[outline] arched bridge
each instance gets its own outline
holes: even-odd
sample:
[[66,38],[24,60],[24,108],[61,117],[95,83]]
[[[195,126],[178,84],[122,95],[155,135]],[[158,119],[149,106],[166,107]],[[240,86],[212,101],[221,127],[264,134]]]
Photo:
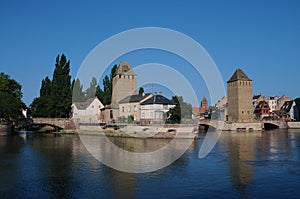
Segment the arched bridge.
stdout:
[[286,121],[276,120],[264,120],[262,121],[264,124],[264,128],[267,129],[283,128],[287,128],[287,123]]
[[33,118],[32,120],[33,124],[36,124],[47,125],[51,126],[60,130],[62,129],[71,130],[76,129],[76,128],[75,124],[73,120],[68,118]]
[[208,130],[208,128],[211,128],[212,130],[219,129],[220,125],[224,125],[224,121],[223,123],[220,121],[215,120],[211,120],[203,119],[205,120],[200,120],[198,124],[200,129],[201,129],[202,126],[205,130]]

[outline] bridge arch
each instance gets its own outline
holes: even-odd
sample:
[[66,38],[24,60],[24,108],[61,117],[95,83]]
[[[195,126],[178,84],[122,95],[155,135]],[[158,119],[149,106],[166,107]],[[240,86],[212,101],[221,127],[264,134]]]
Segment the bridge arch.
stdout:
[[279,124],[272,122],[264,122],[264,129],[267,130],[275,129],[279,128]]

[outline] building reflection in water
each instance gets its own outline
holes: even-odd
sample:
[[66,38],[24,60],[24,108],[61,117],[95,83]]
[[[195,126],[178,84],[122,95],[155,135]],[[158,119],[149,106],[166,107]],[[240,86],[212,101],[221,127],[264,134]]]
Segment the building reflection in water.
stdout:
[[171,164],[183,154],[189,147],[193,141],[193,139],[172,139],[171,141],[167,139],[151,139],[121,138],[111,139],[104,136],[80,135],[80,138],[88,150],[93,156],[104,164],[108,166],[117,170],[128,172],[137,173],[141,173],[154,171],[162,168]]
[[255,167],[252,163],[255,159],[255,143],[257,134],[253,133],[232,133],[224,132],[221,136],[219,141],[224,144],[227,149],[229,168],[231,176],[231,180],[233,184],[240,193],[242,195],[247,195],[247,189],[246,191],[247,186],[253,182],[254,176]]

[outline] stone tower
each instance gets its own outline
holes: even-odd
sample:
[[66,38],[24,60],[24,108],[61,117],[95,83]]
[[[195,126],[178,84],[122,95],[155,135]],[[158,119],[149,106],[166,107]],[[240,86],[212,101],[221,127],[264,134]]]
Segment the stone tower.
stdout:
[[228,100],[228,121],[231,122],[252,122],[253,120],[253,116],[252,95],[252,80],[247,77],[247,76],[242,70],[238,68],[227,82]]
[[118,109],[119,101],[126,97],[130,95],[136,95],[136,75],[133,70],[130,66],[128,62],[121,61],[119,65],[116,72],[115,76],[113,78],[112,98],[111,106]]

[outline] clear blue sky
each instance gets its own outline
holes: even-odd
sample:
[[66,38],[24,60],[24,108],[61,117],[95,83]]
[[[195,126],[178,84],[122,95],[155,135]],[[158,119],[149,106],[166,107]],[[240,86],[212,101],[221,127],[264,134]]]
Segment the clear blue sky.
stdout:
[[[0,36],[1,51],[0,56],[0,71],[6,73],[22,84],[23,99],[28,106],[39,94],[41,80],[46,76],[51,76],[54,69],[55,56],[64,52],[71,61],[71,74],[74,78],[82,62],[92,49],[102,41],[115,34],[129,29],[141,27],[160,27],[169,28],[186,34],[201,44],[207,51],[218,66],[225,83],[237,67],[242,68],[247,75],[253,80],[253,92],[267,95],[280,95],[285,94],[293,98],[300,96],[299,82],[300,70],[300,1],[205,1],[163,1],[159,0],[147,1],[74,1],[22,1],[6,0],[0,2],[0,23],[1,27]],[[159,61],[156,56],[126,56],[132,66],[139,64]],[[205,85],[199,85],[199,95],[208,95]],[[173,64],[174,60],[165,56],[162,62],[166,64]]]

